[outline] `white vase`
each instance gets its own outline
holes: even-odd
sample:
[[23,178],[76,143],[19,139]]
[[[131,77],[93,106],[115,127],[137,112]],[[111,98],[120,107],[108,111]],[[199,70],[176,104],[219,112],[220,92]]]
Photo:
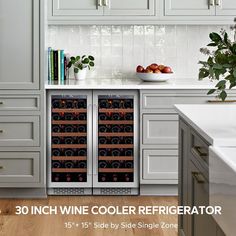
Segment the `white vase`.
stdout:
[[79,70],[79,72],[77,73],[74,72],[75,81],[76,80],[85,80],[87,73],[87,69],[82,69],[84,70]]

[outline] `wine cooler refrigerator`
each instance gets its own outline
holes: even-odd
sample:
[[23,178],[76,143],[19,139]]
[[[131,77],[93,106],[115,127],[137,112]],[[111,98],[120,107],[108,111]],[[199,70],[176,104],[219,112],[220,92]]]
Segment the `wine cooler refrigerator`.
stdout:
[[138,170],[138,120],[137,93],[134,91],[114,91],[110,94],[104,90],[85,91],[75,90],[70,91],[62,90],[48,92],[48,108],[49,125],[48,129],[49,133],[48,138],[48,194],[55,195],[135,195],[139,193]]

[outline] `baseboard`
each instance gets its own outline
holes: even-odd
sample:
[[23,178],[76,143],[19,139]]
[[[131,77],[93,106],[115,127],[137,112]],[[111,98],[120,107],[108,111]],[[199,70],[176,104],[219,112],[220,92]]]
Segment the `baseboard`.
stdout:
[[153,196],[177,196],[178,194],[178,185],[140,185],[140,195]]
[[0,198],[12,198],[10,199],[18,198],[16,199],[23,198],[21,199],[30,198],[36,199],[43,198],[47,198],[46,188],[33,188],[35,189],[29,188],[1,188],[0,194]]

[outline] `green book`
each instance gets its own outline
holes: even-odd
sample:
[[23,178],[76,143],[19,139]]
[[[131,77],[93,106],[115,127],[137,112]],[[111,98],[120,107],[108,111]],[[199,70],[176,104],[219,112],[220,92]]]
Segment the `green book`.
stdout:
[[54,80],[54,61],[53,50],[50,51],[50,56],[51,70],[51,79]]

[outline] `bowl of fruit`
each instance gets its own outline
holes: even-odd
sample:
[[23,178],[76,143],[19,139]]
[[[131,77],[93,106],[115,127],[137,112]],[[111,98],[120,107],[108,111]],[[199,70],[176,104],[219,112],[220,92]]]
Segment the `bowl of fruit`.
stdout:
[[155,63],[154,63],[144,68],[143,66],[139,65],[137,66],[136,71],[137,76],[144,81],[159,82],[167,81],[168,80],[173,76],[173,72],[171,68],[171,67],[163,65],[159,65]]

